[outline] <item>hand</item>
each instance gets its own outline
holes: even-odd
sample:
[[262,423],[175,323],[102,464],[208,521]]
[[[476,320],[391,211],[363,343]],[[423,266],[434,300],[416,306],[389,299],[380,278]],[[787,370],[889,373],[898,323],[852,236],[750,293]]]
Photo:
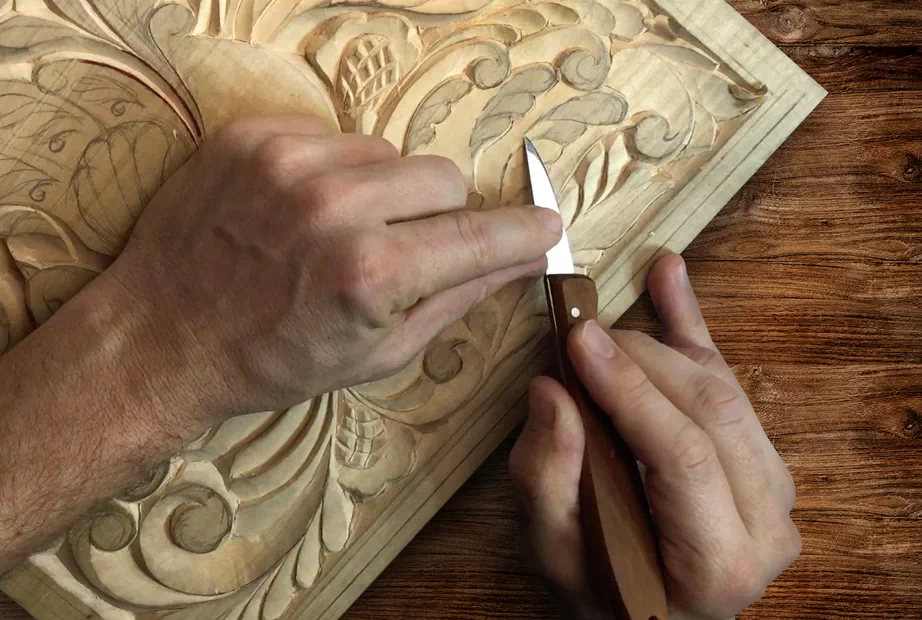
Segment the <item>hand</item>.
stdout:
[[[644,484],[657,530],[664,566],[671,620],[725,620],[760,598],[768,584],[800,555],[801,538],[789,515],[796,497],[792,478],[761,427],[748,399],[711,339],[680,258],[672,254],[657,262],[647,281],[663,329],[665,345],[641,333],[614,331],[606,333],[594,323],[584,323],[571,333],[568,349],[581,380],[645,468]],[[578,490],[584,445],[583,428],[575,405],[561,385],[549,378],[538,378],[531,385],[529,420],[511,455],[511,473],[523,508],[525,544],[537,567],[570,618],[612,618],[592,592],[586,568],[579,517]]]
[[161,360],[151,373],[158,397],[193,403],[209,425],[231,415],[287,407],[332,389],[363,383],[393,373],[408,363],[433,337],[479,302],[513,280],[543,272],[544,254],[560,237],[561,221],[555,213],[534,207],[513,207],[480,212],[464,211],[468,194],[459,169],[447,159],[431,156],[401,158],[393,145],[378,137],[326,133],[324,123],[313,117],[282,116],[250,119],[226,127],[207,142],[159,191],[144,211],[123,253],[99,281],[115,295],[130,299],[157,348],[137,347],[139,354]]

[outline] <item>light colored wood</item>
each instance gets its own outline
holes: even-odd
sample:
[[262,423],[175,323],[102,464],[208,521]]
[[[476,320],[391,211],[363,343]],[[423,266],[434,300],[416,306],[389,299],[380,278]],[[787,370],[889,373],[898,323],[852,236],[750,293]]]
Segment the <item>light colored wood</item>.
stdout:
[[[548,162],[578,263],[599,282],[603,319],[611,322],[639,296],[647,267],[663,249],[682,250],[822,98],[825,92],[721,0],[523,2],[519,0],[391,0],[368,6],[288,0],[14,0],[0,5],[0,352],[23,338],[118,255],[138,214],[163,181],[207,136],[231,120],[257,112],[313,112],[328,119],[331,129],[383,135],[407,153],[439,153],[453,158],[469,180],[471,209],[528,201],[522,139],[530,136]],[[3,587],[38,618],[125,620],[337,618],[507,434],[519,418],[525,384],[546,365],[545,309],[539,286],[518,285],[499,293],[441,336],[408,369],[385,381],[330,394],[286,411],[254,413],[212,430],[128,496],[118,499],[4,580]]]

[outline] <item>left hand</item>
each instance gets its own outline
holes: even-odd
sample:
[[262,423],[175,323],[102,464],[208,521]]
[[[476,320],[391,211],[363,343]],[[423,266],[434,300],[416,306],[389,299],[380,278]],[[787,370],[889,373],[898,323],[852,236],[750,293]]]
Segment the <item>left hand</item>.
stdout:
[[[681,259],[673,254],[658,261],[647,281],[664,333],[664,344],[640,333],[613,330],[607,334],[594,323],[584,323],[570,333],[569,353],[580,379],[646,469],[644,483],[659,540],[671,620],[725,620],[760,598],[768,584],[800,554],[801,538],[789,515],[796,495],[791,476],[763,430],[742,388],[711,340]],[[579,486],[585,440],[580,414],[566,390],[554,380],[539,377],[531,386],[529,420],[511,455],[511,473],[523,509],[525,547],[569,619],[586,620],[614,617],[591,588],[579,517]]]

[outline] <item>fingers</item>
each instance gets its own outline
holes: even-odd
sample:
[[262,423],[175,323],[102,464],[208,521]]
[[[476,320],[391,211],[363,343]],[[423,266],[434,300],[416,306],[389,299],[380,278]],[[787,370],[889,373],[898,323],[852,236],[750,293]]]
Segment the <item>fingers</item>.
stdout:
[[651,270],[648,276],[648,288],[663,330],[663,337],[665,344],[677,350],[722,378],[741,390],[735,376],[715,346],[708,329],[688,277],[685,261],[679,255],[669,254],[660,259]]
[[614,332],[609,336],[592,322],[574,329],[568,344],[572,362],[593,398],[611,415],[617,429],[648,467],[644,484],[656,522],[669,583],[670,601],[677,611],[696,617],[727,617],[752,603],[763,594],[766,585],[795,559],[800,551],[800,537],[789,515],[794,499],[790,475],[760,426],[757,416],[712,341],[679,257],[663,258],[650,273],[649,284],[669,347],[637,332]]
[[658,317],[662,325],[665,339],[669,345],[711,347],[713,343],[695,296],[688,279],[686,266],[683,259],[679,255],[672,254],[662,257],[652,268],[648,277],[648,286],[656,308]]
[[294,171],[300,171],[302,176],[315,176],[343,169],[370,166],[384,162],[397,160],[401,157],[398,149],[390,142],[382,138],[356,134],[338,134],[338,135],[319,137],[293,136],[280,136],[275,139],[280,142],[279,148],[286,149],[286,142],[291,142],[290,153],[287,157],[287,162]]
[[357,216],[366,222],[372,220],[383,223],[393,223],[409,220],[415,220],[462,208],[466,205],[468,192],[460,171],[454,163],[443,157],[421,155],[383,161],[360,169],[345,171],[337,177],[339,199],[346,202],[346,208],[355,211]]
[[786,518],[794,498],[784,498],[780,506],[785,514],[780,515],[765,506],[765,497],[778,497],[788,482],[787,470],[768,439],[754,411],[743,393],[716,375],[681,354],[645,335],[634,332],[614,332],[612,336],[619,346],[641,370],[659,393],[692,420],[711,438],[731,487],[740,513],[748,526],[775,522],[780,518]]
[[594,322],[588,321],[574,329],[568,344],[572,361],[581,379],[595,401],[610,415],[617,430],[647,468],[647,490],[649,495],[659,494],[663,500],[658,504],[651,498],[657,522],[663,530],[701,554],[726,554],[749,536],[736,508],[733,493],[714,446],[707,433],[660,392],[641,367]]
[[404,311],[423,299],[487,276],[541,258],[560,237],[562,226],[559,215],[545,209],[518,207],[476,212],[464,210],[468,191],[458,168],[446,158],[427,156],[400,159],[396,149],[383,139],[360,136],[309,137],[292,135],[278,135],[266,140],[254,151],[254,164],[278,187],[292,187],[292,178],[301,180],[294,190],[306,209],[305,226],[315,234],[333,234],[344,229],[355,231],[349,244],[357,246],[359,280],[369,280],[368,288],[390,299],[372,299],[373,318]]
[[579,513],[578,485],[581,474],[585,439],[578,411],[566,391],[557,381],[544,377],[537,377],[529,387],[529,407],[527,423],[510,456],[510,471],[525,518],[530,522],[562,529],[570,528]]
[[[742,448],[743,453],[725,465],[729,473],[747,469],[741,465],[755,457],[763,469],[760,479],[765,479],[765,473],[770,473],[768,480],[786,511],[793,506],[795,498],[794,486],[789,473],[767,438],[736,377],[719,352],[710,335],[688,277],[686,266],[682,258],[676,255],[668,255],[658,261],[650,273],[648,279],[651,295],[663,328],[665,343],[728,383],[738,391],[746,410],[744,429],[745,435],[743,442],[736,442],[736,434],[726,427],[728,421],[717,422],[725,431],[730,430],[729,437],[718,441],[718,446],[726,446],[725,452],[731,452],[736,447]],[[736,481],[731,479],[731,484],[736,487]],[[709,423],[701,423],[708,429]]]
[[483,212],[460,210],[421,220],[402,223],[389,228],[389,241],[396,255],[401,256],[405,280],[399,291],[398,308],[411,307],[418,300],[477,279],[494,272],[543,258],[561,236],[561,221],[558,215],[549,210],[535,207],[507,207]]
[[[337,204],[354,192],[353,180],[349,179],[336,182],[340,175],[399,158],[399,153],[393,145],[382,138],[350,134],[327,136],[300,135],[288,133],[269,136],[252,149],[248,163],[251,168],[260,172],[260,178],[271,187],[288,189],[287,196],[297,204],[306,204],[313,209],[319,204]],[[349,212],[339,207],[335,221],[356,221],[369,215],[356,208],[354,217],[342,217]]]
[[503,269],[436,294],[423,300],[408,311],[393,340],[404,350],[403,356],[408,358],[423,348],[426,344],[450,325],[465,316],[473,307],[482,302],[513,281],[543,274],[546,268],[546,261],[543,257],[528,263]]
[[526,551],[538,571],[548,582],[552,591],[570,608],[578,601],[589,602],[592,598],[590,582],[585,566],[583,541],[579,517],[579,485],[585,441],[582,424],[575,404],[560,384],[546,377],[539,377],[533,381],[529,391],[529,415],[528,420],[510,456],[510,472],[523,519]]

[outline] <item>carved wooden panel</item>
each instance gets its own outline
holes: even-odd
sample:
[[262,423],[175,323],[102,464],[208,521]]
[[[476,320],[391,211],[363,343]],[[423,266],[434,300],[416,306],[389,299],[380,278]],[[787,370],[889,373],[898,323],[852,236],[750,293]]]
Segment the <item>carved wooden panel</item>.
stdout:
[[[259,112],[311,111],[328,119],[332,129],[381,135],[409,153],[443,153],[458,162],[470,184],[469,209],[529,202],[521,140],[530,136],[550,166],[578,263],[598,280],[605,319],[613,320],[640,294],[647,265],[662,248],[680,251],[822,98],[824,91],[720,0],[385,0],[372,4],[310,0],[0,0],[0,353],[26,336],[116,257],[141,209],[167,176],[211,133],[231,119]],[[40,619],[136,620],[337,618],[514,425],[526,383],[544,364],[546,320],[541,288],[522,284],[501,292],[442,335],[409,368],[389,380],[323,396],[286,411],[254,413],[216,427],[127,496],[118,499],[4,580],[3,588]]]

